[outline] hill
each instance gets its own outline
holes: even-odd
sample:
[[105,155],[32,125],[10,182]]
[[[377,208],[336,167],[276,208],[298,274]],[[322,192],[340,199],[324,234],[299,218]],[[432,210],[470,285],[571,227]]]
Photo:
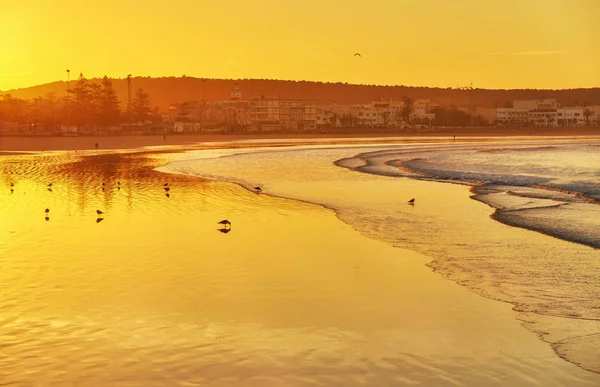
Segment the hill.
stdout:
[[[400,100],[404,95],[413,99],[428,98],[433,102],[445,105],[467,105],[471,102],[477,106],[491,108],[505,106],[506,101],[518,99],[532,99],[553,98],[564,104],[571,105],[600,105],[600,88],[557,90],[547,90],[525,89],[503,90],[482,89],[464,90],[449,88],[440,88],[397,86],[359,85],[343,83],[333,83],[255,79],[234,80],[230,79],[204,79],[184,76],[155,78],[147,77],[132,77],[132,93],[140,87],[150,94],[152,106],[158,106],[161,111],[167,111],[169,104],[193,100],[220,100],[229,99],[231,87],[237,82],[241,89],[244,97],[277,96],[281,98],[304,99],[313,99],[322,104],[335,102],[343,104],[365,103],[382,98]],[[54,92],[60,95],[66,94],[67,81],[60,81],[26,88],[4,91],[0,94],[8,93],[18,98],[29,99]],[[113,79],[113,84],[123,104],[127,101],[127,79]],[[92,79],[91,82],[99,82],[99,79]]]

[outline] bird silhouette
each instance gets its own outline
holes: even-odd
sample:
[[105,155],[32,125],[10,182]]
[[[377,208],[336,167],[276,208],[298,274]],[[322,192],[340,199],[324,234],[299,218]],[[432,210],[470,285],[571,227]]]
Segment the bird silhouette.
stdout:
[[53,192],[52,188],[48,188],[46,189],[50,192]]
[[47,208],[45,210],[46,215],[47,214],[51,211]]
[[169,187],[165,187],[164,189],[166,192],[170,191],[170,188]]
[[119,180],[117,183],[117,185],[120,185],[121,184]]
[[362,57],[361,54],[357,52],[357,53],[354,54],[355,58],[357,55],[358,57]]
[[53,185],[53,183],[49,183],[47,186],[47,187],[51,188]]
[[413,198],[409,200],[408,203],[410,204],[414,204],[415,202],[415,198]]
[[10,187],[14,187],[14,183],[11,182],[10,185]]
[[217,223],[220,224],[222,224],[226,229],[229,225],[229,229],[231,227],[231,223],[230,221],[225,219],[226,220],[223,220]]
[[168,193],[167,193],[164,195],[168,198],[170,198],[170,194]]
[[105,182],[102,182],[102,186],[105,186]]
[[254,189],[255,191],[261,193],[259,192],[263,192],[262,191],[261,187],[258,186],[254,187]]
[[166,187],[170,184],[167,183],[169,182],[165,183],[164,182],[163,186]]
[[96,213],[99,215],[103,214],[103,211],[97,210],[96,209]]
[[222,229],[218,229],[219,232],[226,234],[230,232],[232,230],[229,228],[224,228]]
[[103,221],[105,219],[103,218],[99,217],[96,219],[96,223],[99,223]]
[[45,221],[49,221],[50,220],[49,216],[46,216],[45,219]]
[[14,193],[14,189],[12,187],[10,190],[11,194]]

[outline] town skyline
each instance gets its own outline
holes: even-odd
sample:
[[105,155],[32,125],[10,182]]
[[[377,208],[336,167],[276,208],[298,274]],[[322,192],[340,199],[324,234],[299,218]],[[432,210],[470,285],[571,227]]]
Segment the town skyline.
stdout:
[[[358,1],[349,1],[341,8],[336,1],[322,1],[317,8],[313,2],[288,1],[283,4],[269,0],[256,4],[231,0],[223,2],[189,1],[145,7],[138,1],[119,2],[112,0],[97,5],[92,13],[86,5],[74,0],[61,1],[60,13],[52,2],[37,4],[26,0],[15,4],[5,4],[0,18],[1,50],[10,54],[0,66],[0,90],[11,90],[66,79],[65,69],[71,69],[75,74],[81,71],[89,78],[121,78],[133,71],[152,77],[185,75],[204,78],[271,79],[376,85],[401,85],[419,87],[453,87],[470,84],[485,89],[563,89],[596,87],[600,85],[600,50],[595,49],[594,37],[600,36],[600,26],[594,20],[600,12],[600,3],[592,0],[507,2],[466,0],[457,4],[440,0],[410,1],[378,1],[367,5]],[[544,16],[532,19],[526,15]]]

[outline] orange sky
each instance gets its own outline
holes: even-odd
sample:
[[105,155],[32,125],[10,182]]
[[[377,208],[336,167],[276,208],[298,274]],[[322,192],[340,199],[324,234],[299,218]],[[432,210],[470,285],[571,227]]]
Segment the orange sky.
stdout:
[[[124,77],[130,73],[136,76],[187,76],[225,78],[260,78],[435,86],[473,85],[484,88],[560,88],[600,86],[600,0],[222,0],[177,0],[154,2],[138,0],[105,0],[98,2],[75,0],[0,0],[0,91],[64,79],[68,67],[73,77],[82,72],[88,77]],[[354,52],[360,52],[363,58],[353,57]]]

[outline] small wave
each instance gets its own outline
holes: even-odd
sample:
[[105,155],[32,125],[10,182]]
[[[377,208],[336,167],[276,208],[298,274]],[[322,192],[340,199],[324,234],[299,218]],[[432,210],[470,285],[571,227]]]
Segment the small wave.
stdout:
[[511,152],[509,153],[522,152],[530,152],[543,151],[554,150],[559,149],[555,146],[542,146],[538,147],[515,148],[502,148],[480,149],[476,152],[485,153],[506,153]]

